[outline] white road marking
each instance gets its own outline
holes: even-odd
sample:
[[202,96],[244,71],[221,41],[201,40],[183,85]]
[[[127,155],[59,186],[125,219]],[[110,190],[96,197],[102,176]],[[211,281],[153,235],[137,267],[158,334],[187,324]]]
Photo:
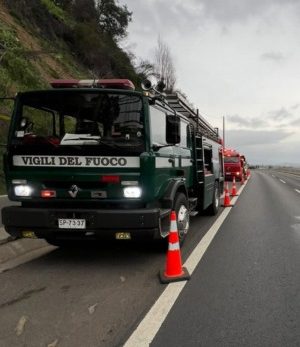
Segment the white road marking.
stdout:
[[0,195],[0,199],[1,198],[7,197],[7,195]]
[[300,194],[300,190],[296,189],[295,190],[296,192]]
[[[167,316],[187,282],[187,281],[169,283],[166,288],[154,304],[124,345],[124,347],[148,347],[153,340]],[[232,209],[225,208],[215,222],[207,232],[198,244],[183,266],[186,267],[191,275],[200,261],[224,221]],[[239,193],[241,193],[247,183],[247,182],[239,189]],[[238,198],[238,196],[232,199],[234,204]]]
[[281,182],[285,184],[286,182],[284,180],[280,179]]
[[286,172],[280,171],[278,172],[285,175],[296,177],[299,178],[300,177],[300,173],[299,172],[297,173],[292,173],[288,172],[290,173]]
[[276,177],[276,176],[272,174],[272,177]]

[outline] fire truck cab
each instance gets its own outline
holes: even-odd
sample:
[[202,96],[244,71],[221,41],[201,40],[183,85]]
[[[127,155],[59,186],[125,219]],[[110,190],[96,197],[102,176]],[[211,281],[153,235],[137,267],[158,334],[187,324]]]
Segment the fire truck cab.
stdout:
[[226,180],[233,180],[233,176],[238,181],[244,180],[247,179],[247,173],[245,156],[241,155],[240,153],[233,149],[229,149],[227,148],[228,149],[224,149],[224,162],[225,176]]
[[7,150],[4,158],[6,182],[9,200],[20,202],[22,206],[9,206],[2,209],[2,220],[7,232],[14,236],[44,238],[51,244],[60,245],[63,241],[101,238],[128,239],[150,238],[159,239],[165,238],[169,232],[169,217],[172,210],[176,210],[179,236],[182,243],[189,229],[190,216],[205,210],[215,215],[218,211],[224,180],[222,147],[218,132],[178,95],[163,95],[150,86],[146,92],[136,92],[131,81],[120,79],[105,80],[57,80],[52,83],[53,89],[17,93],[9,131]]

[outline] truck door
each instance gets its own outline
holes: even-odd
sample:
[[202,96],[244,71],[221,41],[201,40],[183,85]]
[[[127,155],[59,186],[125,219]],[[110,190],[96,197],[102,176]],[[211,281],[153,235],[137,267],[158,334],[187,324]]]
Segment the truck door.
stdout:
[[176,159],[178,159],[179,165],[179,169],[176,174],[184,176],[186,179],[186,186],[189,187],[193,184],[193,175],[192,166],[193,164],[191,154],[191,145],[192,147],[191,139],[190,126],[187,120],[181,118],[180,123],[180,129],[181,127],[180,136],[180,143],[174,147],[174,154]]
[[158,192],[163,193],[163,187],[166,187],[168,182],[171,178],[176,176],[177,169],[180,169],[179,164],[179,160],[178,156],[175,156],[174,150],[174,146],[169,146],[166,140],[166,122],[167,112],[164,108],[157,105],[149,106],[150,114],[150,141],[155,157],[154,189],[155,190],[154,194],[156,197],[160,197]]

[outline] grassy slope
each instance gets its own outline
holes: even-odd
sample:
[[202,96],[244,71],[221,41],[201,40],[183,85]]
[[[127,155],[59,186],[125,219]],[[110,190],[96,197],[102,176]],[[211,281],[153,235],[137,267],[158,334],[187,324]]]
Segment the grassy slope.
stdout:
[[[18,20],[11,15],[6,7],[0,3],[0,97],[5,96],[12,96],[18,91],[29,90],[48,87],[51,80],[55,78],[77,78],[88,77],[90,74],[87,69],[75,62],[74,58],[67,48],[58,50],[56,43],[47,42],[38,37]],[[6,193],[4,181],[3,166],[2,157],[5,150],[5,146],[9,121],[9,115],[11,111],[11,103],[5,102],[0,102],[0,154],[1,158],[0,163],[0,195]]]

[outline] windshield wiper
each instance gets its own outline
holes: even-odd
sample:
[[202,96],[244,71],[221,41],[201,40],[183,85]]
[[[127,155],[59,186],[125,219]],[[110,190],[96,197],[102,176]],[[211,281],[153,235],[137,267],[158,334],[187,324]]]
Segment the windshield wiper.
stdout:
[[159,145],[153,144],[152,146],[153,150],[158,150],[162,148],[173,146],[175,145],[173,144],[163,145]]
[[[113,142],[108,142],[110,143],[105,142],[108,140],[101,140],[100,138],[82,137],[76,137],[74,138],[69,138],[64,140],[64,142],[71,141],[77,141],[75,140],[84,141],[90,141],[97,142],[97,144],[102,145],[104,145],[111,148],[126,149],[122,146],[120,146]],[[76,145],[75,143],[74,145]]]
[[100,141],[100,138],[86,137],[73,137],[75,138],[71,138],[63,139],[64,142],[67,141],[85,140],[94,141],[98,141],[96,142]]

